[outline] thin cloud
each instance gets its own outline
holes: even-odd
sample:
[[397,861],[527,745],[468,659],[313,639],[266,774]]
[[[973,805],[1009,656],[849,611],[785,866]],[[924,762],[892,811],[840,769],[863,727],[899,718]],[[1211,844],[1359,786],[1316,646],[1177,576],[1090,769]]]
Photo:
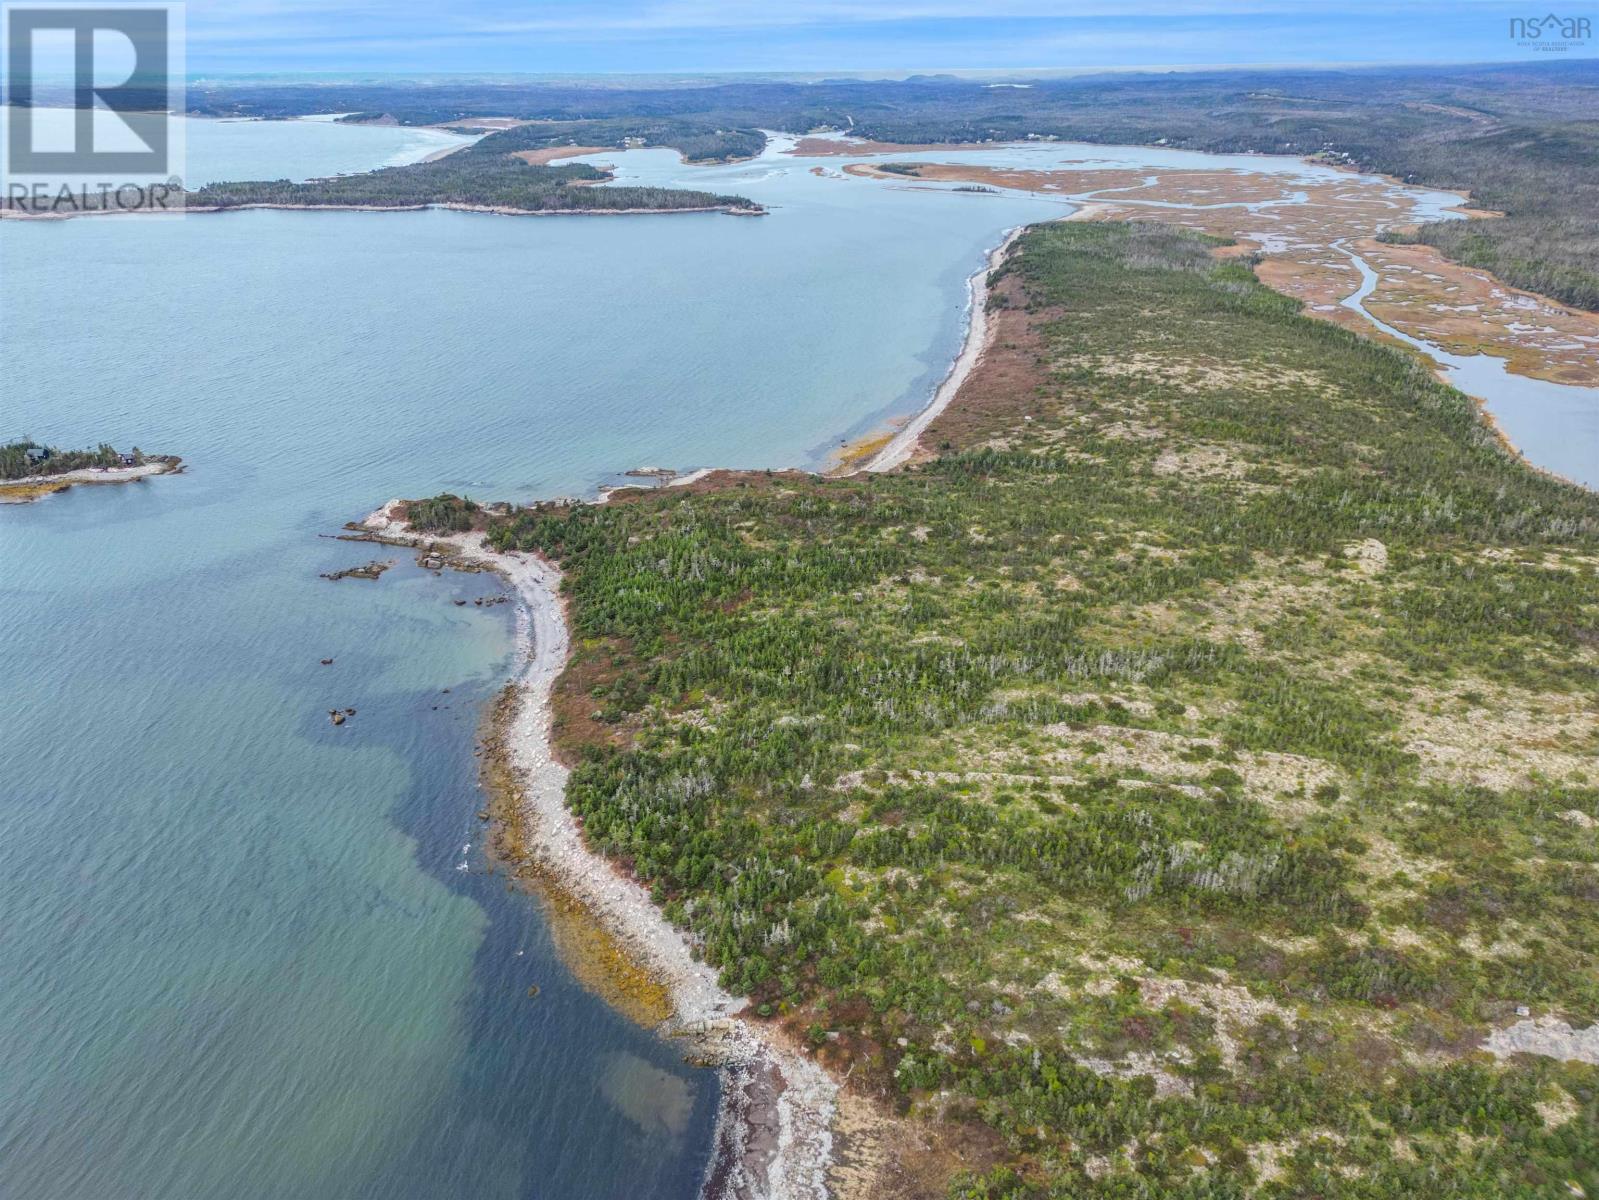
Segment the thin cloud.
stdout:
[[1517,57],[1504,32],[1504,19],[1526,9],[1518,0],[1339,0],[1005,0],[795,0],[780,3],[752,0],[544,0],[535,4],[488,0],[188,0],[191,65],[200,70],[281,70],[562,72],[911,70],[931,67],[1064,68],[1191,64],[1454,60]]

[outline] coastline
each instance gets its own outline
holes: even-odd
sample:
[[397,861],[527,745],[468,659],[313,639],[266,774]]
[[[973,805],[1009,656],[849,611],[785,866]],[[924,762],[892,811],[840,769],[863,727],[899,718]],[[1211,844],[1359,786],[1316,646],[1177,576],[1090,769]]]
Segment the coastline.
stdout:
[[189,206],[162,211],[140,209],[112,210],[101,209],[63,213],[24,213],[9,209],[0,209],[0,220],[66,220],[89,217],[152,215],[165,216],[256,210],[373,212],[414,212],[432,209],[509,216],[611,216],[662,215],[682,213],[721,213],[732,216],[766,216],[766,209],[727,205],[696,206],[673,208],[591,209],[553,209],[535,210],[446,202],[397,205],[303,205],[264,202],[222,206]]
[[[1535,462],[1513,441],[1492,410],[1486,397],[1469,392],[1452,378],[1448,354],[1442,347],[1395,328],[1368,308],[1363,285],[1339,300],[1340,307],[1356,313],[1362,322],[1357,335],[1372,341],[1391,345],[1412,356],[1438,381],[1461,392],[1474,406],[1479,421],[1503,451],[1531,470],[1566,485],[1583,488],[1587,485],[1552,468]],[[1340,244],[1338,248],[1362,271],[1374,271],[1361,255]],[[1307,308],[1305,313],[1315,319],[1326,320],[1328,315]]]
[[702,1196],[707,1200],[819,1200],[828,1195],[827,1174],[833,1163],[832,1130],[839,1085],[776,1027],[741,1016],[747,1001],[723,991],[711,966],[697,960],[688,940],[667,920],[644,887],[587,846],[580,824],[565,803],[568,768],[557,759],[551,740],[553,688],[567,661],[570,639],[558,568],[536,555],[498,553],[482,544],[482,534],[418,535],[403,524],[401,501],[391,501],[359,523],[360,537],[422,549],[441,549],[470,569],[493,570],[517,593],[517,670],[499,741],[519,809],[529,826],[528,849],[540,874],[573,900],[668,997],[672,1014],[658,1028],[663,1035],[683,1040],[694,1061],[720,1069],[722,1094]]
[[149,460],[138,466],[102,468],[88,467],[53,475],[38,475],[0,482],[0,504],[20,504],[32,502],[79,485],[96,486],[132,483],[161,475],[180,473],[183,468],[182,459],[176,456],[151,456]]
[[[413,536],[398,526],[397,502],[391,502],[365,520],[362,528],[381,539],[447,547],[463,562],[504,575],[518,595],[518,669],[503,728],[502,754],[520,792],[518,802],[532,829],[526,847],[546,877],[617,943],[626,959],[669,996],[671,1015],[657,1026],[663,1035],[684,1040],[690,1061],[718,1068],[723,1086],[701,1200],[786,1200],[791,1197],[875,1197],[884,1194],[884,1164],[872,1164],[857,1176],[847,1170],[853,1138],[845,1120],[849,1109],[868,1131],[865,1141],[880,1141],[895,1122],[850,1092],[775,1023],[750,1018],[745,999],[729,995],[641,885],[586,845],[580,822],[565,805],[566,768],[555,758],[551,737],[553,688],[567,661],[569,635],[558,567],[532,555],[499,554],[481,545],[481,535]],[[899,428],[868,435],[864,449],[829,473],[888,472],[917,460],[925,431],[951,406],[994,342],[999,323],[988,310],[989,280],[1028,226],[1010,228],[967,280],[966,322],[959,352],[927,403]],[[1086,201],[1059,221],[1103,220],[1109,206]],[[1490,433],[1512,457],[1521,457],[1479,401],[1478,411]],[[660,486],[689,486],[713,472],[706,467],[671,479]],[[591,503],[606,503],[619,493],[647,488],[623,485],[603,490]],[[630,1006],[607,997],[625,1013]]]
[[464,149],[469,146],[474,145],[485,135],[481,134],[477,137],[465,139],[454,145],[443,146],[420,159],[415,161],[419,163],[431,163],[440,161]]
[[[570,638],[559,568],[536,555],[494,552],[478,533],[435,535],[412,533],[403,521],[404,502],[394,499],[357,524],[358,537],[445,553],[469,569],[488,569],[500,574],[517,594],[517,671],[494,715],[487,768],[503,776],[513,793],[505,798],[529,827],[513,843],[530,868],[559,894],[557,904],[571,899],[650,983],[664,989],[671,1012],[657,1030],[685,1042],[690,1060],[719,1069],[722,1091],[701,1200],[823,1200],[830,1195],[861,1200],[881,1195],[881,1171],[891,1168],[892,1154],[847,1164],[836,1154],[835,1131],[849,1144],[878,1142],[886,1119],[845,1093],[842,1085],[777,1025],[745,1016],[746,999],[729,995],[641,885],[586,845],[580,822],[566,805],[567,767],[556,758],[552,741],[553,689],[567,662]],[[912,458],[924,430],[947,408],[991,344],[994,325],[987,315],[988,276],[1000,264],[1026,226],[1008,230],[969,279],[966,328],[960,352],[927,405],[889,439],[863,469],[890,471]],[[635,1020],[650,1009],[650,998],[628,997],[625,984],[594,989]],[[670,479],[662,487],[690,486],[714,472],[701,468]],[[603,490],[592,503],[606,503],[626,486]]]
[[[899,1124],[866,1099],[847,1092],[848,1078],[835,1078],[776,1023],[754,1019],[745,1012],[747,1000],[729,995],[641,885],[586,845],[580,821],[565,805],[566,767],[556,759],[551,739],[553,689],[567,662],[569,635],[558,567],[532,554],[499,554],[483,546],[481,534],[413,535],[400,522],[403,504],[393,500],[358,526],[370,537],[416,546],[442,546],[471,569],[492,569],[508,579],[518,596],[518,666],[500,750],[520,792],[517,802],[533,828],[526,847],[549,879],[618,944],[627,960],[670,996],[671,1016],[656,1026],[664,1036],[684,1039],[690,1061],[719,1068],[723,1089],[701,1196],[705,1200],[839,1196],[848,1200],[882,1196],[896,1156],[888,1150]],[[999,323],[988,310],[989,280],[1028,225],[1009,230],[967,281],[967,319],[960,351],[927,404],[891,436],[879,432],[865,465],[847,465],[837,473],[891,471],[917,459],[925,431],[949,408],[994,342]],[[856,1139],[885,1148],[883,1160],[850,1163]],[[1492,437],[1512,456],[1524,462],[1479,401],[1477,408]],[[1087,202],[1060,221],[1093,221],[1104,216],[1104,206]],[[669,480],[661,486],[690,486],[713,472],[703,468]],[[605,503],[634,484],[603,490],[592,503]]]
[[[1485,398],[1466,391],[1451,379],[1447,368],[1441,364],[1433,363],[1431,373],[1440,382],[1460,392],[1470,401],[1476,410],[1479,421],[1485,426],[1490,436],[1506,454],[1531,471],[1563,484],[1587,490],[1594,490],[1586,484],[1533,461],[1513,440],[1504,429]],[[1416,349],[1416,353],[1426,359],[1425,353]]]
[[999,244],[990,251],[981,267],[969,277],[966,329],[961,350],[927,404],[859,469],[875,473],[895,469],[908,461],[917,450],[921,434],[950,404],[990,345],[993,326],[987,314],[988,277],[1000,264],[1025,227],[1019,226],[1008,231]]

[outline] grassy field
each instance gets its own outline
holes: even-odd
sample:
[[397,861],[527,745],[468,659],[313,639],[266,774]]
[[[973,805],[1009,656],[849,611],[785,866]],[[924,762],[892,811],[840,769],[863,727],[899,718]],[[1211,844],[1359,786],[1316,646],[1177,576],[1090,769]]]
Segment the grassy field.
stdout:
[[1069,224],[1030,230],[993,279],[996,348],[926,439],[932,459],[893,475],[835,480],[750,472],[598,505],[524,512],[491,528],[496,545],[546,552],[567,571],[575,652],[558,694],[557,738],[575,768],[568,795],[593,844],[628,863],[737,989],[888,1103],[969,1146],[958,1196],[1236,1197],[1539,1197],[1599,1194],[1599,1068],[1479,1049],[1521,1007],[1583,1027],[1599,1019],[1599,633],[1599,497],[1540,476],[1505,454],[1467,401],[1403,355],[1310,319],[1197,236],[1151,226]]

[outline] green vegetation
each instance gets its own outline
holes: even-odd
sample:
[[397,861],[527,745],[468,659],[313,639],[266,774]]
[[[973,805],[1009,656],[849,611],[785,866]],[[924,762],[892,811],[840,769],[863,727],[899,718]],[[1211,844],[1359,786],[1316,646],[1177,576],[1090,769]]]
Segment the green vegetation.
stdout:
[[[124,466],[122,454],[104,442],[92,450],[62,450],[24,439],[0,445],[0,480],[12,480],[36,476],[56,475],[87,468]],[[136,465],[144,463],[144,455],[136,446],[128,455]],[[30,457],[29,450],[36,452]]]
[[[299,182],[286,179],[220,182],[186,193],[185,204],[193,208],[229,208],[255,206],[411,208],[426,205],[455,205],[528,212],[567,211],[607,212],[647,210],[730,210],[759,213],[759,207],[744,197],[685,189],[627,186],[595,186],[608,180],[608,173],[588,164],[533,165],[516,156],[517,152],[548,144],[567,144],[567,139],[546,143],[514,129],[492,134],[439,159],[356,174]],[[87,210],[107,202],[92,191],[82,201]],[[8,198],[3,205],[19,210],[28,208],[26,198]],[[47,197],[41,203],[45,211],[58,211]]]
[[722,129],[672,117],[628,118],[605,120],[584,120],[529,124],[508,130],[496,138],[509,150],[538,150],[562,146],[665,147],[675,149],[689,162],[719,162],[754,157],[765,147],[766,136],[757,129]]
[[284,204],[302,206],[345,206],[404,207],[425,204],[454,204],[530,211],[734,208],[755,209],[753,203],[740,197],[681,189],[594,186],[607,178],[607,174],[588,164],[531,165],[513,156],[520,144],[505,144],[510,134],[496,134],[438,160],[301,183],[286,181],[231,182],[205,186],[189,195],[189,205],[228,207],[252,204]]
[[742,157],[760,150],[760,129],[832,129],[903,144],[1055,138],[1110,144],[1158,144],[1195,150],[1315,155],[1423,184],[1469,191],[1478,205],[1507,213],[1503,221],[1429,224],[1418,236],[1451,256],[1492,270],[1507,282],[1590,308],[1599,308],[1599,65],[1590,59],[1554,63],[1329,70],[1211,72],[1035,79],[1023,90],[946,77],[804,83],[767,80],[651,87],[516,83],[201,86],[190,91],[190,102],[200,113],[267,115],[360,110],[364,118],[384,114],[406,124],[448,123],[474,116],[510,116],[535,122],[503,135],[512,149],[574,144],[621,147],[628,138],[677,149],[693,162]]
[[[1391,231],[1381,236],[1385,242],[1430,244],[1451,259],[1486,270],[1517,287],[1551,296],[1578,307],[1599,311],[1599,225],[1589,215],[1599,203],[1599,186],[1586,186],[1587,205],[1574,204],[1566,180],[1549,177],[1536,207],[1506,197],[1515,207],[1516,220],[1432,222],[1411,231]],[[1598,135],[1585,151],[1585,167],[1599,161]]]
[[938,458],[894,475],[823,480],[792,473],[732,475],[705,490],[665,489],[593,506],[525,510],[489,526],[496,546],[549,553],[566,570],[575,652],[557,694],[557,737],[574,766],[567,795],[592,844],[629,865],[737,989],[906,1110],[990,1145],[996,1172],[952,1184],[967,1197],[1549,1197],[1599,1189],[1599,1068],[1527,1056],[1491,1061],[1478,1046],[1523,1005],[1583,1027],[1599,1018],[1599,721],[1592,702],[1599,665],[1599,498],[1532,472],[1503,453],[1471,405],[1407,356],[1308,318],[1197,236],[1147,225],[1075,224],[1032,229],[992,279],[997,348],[927,437]]
[[428,499],[410,502],[407,508],[407,521],[412,528],[426,532],[463,532],[472,529],[481,511],[480,506],[469,499],[446,493]]

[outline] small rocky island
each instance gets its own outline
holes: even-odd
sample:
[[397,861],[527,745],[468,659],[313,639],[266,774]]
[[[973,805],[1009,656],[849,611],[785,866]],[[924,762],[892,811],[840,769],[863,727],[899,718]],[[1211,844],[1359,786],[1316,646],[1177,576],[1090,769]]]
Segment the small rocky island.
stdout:
[[0,444],[0,503],[26,503],[79,484],[101,484],[134,482],[155,475],[177,472],[182,469],[182,461],[178,456],[146,454],[137,447],[125,452],[104,443],[93,449],[65,450],[24,439]]

